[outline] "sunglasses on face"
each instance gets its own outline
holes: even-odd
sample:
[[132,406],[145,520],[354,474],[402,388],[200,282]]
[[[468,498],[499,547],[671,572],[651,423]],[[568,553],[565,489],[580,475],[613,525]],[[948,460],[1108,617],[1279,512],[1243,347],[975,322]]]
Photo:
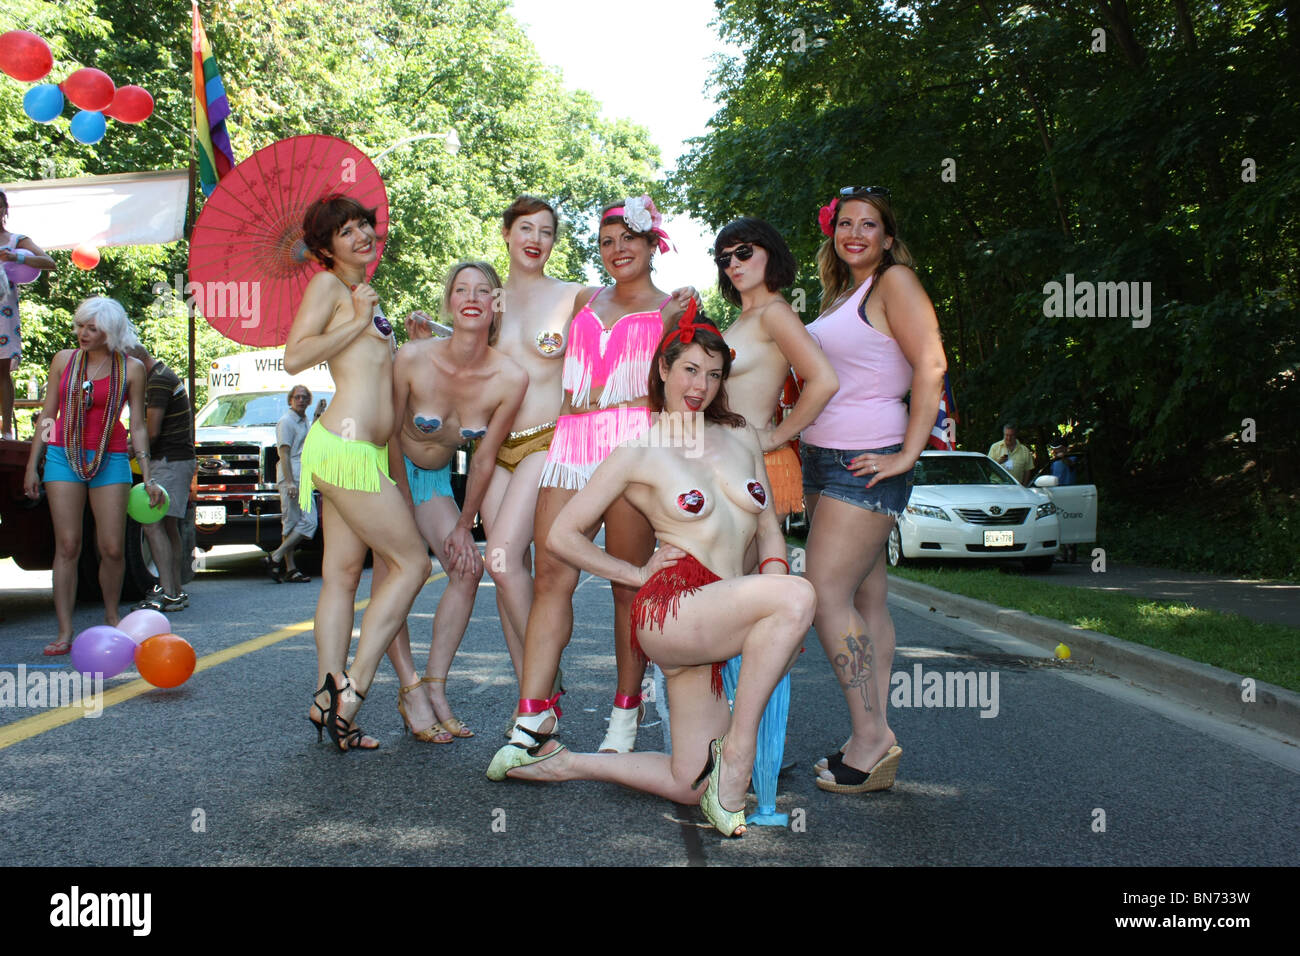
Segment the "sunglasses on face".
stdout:
[[878,196],[888,199],[890,196],[890,191],[887,187],[869,186],[847,186],[840,189],[839,194],[842,197],[852,197],[861,195],[874,196]]
[[715,264],[721,269],[729,268],[733,254],[739,262],[749,261],[755,251],[752,244],[747,243],[738,246],[731,252],[721,254],[714,257]]

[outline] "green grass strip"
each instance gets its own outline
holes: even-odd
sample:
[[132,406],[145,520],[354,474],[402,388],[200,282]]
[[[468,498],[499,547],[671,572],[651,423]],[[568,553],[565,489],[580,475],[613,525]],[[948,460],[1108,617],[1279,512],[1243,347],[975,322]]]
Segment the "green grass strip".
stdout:
[[1300,629],[1250,620],[1237,615],[1193,607],[1185,603],[1170,602],[1043,582],[1009,569],[932,567],[890,569],[890,574],[1011,609],[1016,609],[1155,648],[1300,692]]

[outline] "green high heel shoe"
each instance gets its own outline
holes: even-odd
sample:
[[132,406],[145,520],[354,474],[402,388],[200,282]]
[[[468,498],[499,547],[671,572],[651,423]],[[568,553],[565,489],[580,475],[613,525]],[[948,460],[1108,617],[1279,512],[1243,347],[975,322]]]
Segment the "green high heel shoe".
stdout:
[[709,757],[703,770],[692,785],[697,788],[707,777],[708,783],[700,799],[700,808],[713,826],[726,837],[743,836],[746,831],[746,820],[744,810],[731,811],[722,806],[719,797],[720,777],[722,766],[722,747],[725,737],[711,741]]

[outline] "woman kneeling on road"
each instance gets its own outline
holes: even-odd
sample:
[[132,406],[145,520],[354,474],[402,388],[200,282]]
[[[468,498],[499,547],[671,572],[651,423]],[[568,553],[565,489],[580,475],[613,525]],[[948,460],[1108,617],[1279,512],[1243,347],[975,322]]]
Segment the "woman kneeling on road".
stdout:
[[[794,663],[816,607],[813,589],[801,578],[788,576],[784,542],[769,503],[763,457],[756,432],[728,408],[724,383],[731,366],[729,350],[715,326],[705,321],[694,323],[694,304],[661,342],[649,376],[649,402],[658,414],[646,437],[619,446],[557,516],[546,543],[554,554],[575,566],[638,591],[632,605],[632,643],[660,665],[673,701],[672,754],[575,754],[553,739],[553,711],[519,717],[519,725],[536,741],[532,747],[509,743],[493,757],[488,777],[540,780],[603,779],[686,803],[697,798],[709,821],[726,836],[744,834],[744,799],[756,750],[758,722],[774,687]],[[592,543],[589,535],[609,506],[622,495],[647,518],[663,545],[643,568],[615,558]],[[720,663],[743,652],[744,658],[731,714],[721,692]],[[746,549],[756,537],[764,581],[743,574]]]

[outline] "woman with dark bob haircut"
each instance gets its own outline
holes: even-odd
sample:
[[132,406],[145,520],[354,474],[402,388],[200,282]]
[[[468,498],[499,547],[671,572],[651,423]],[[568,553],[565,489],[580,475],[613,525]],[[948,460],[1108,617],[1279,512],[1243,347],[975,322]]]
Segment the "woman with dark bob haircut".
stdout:
[[[648,434],[615,448],[556,516],[546,540],[549,550],[579,568],[636,591],[631,608],[633,649],[654,659],[665,673],[672,702],[671,753],[576,754],[539,729],[531,746],[505,746],[494,758],[487,774],[492,779],[604,779],[683,803],[698,801],[708,820],[725,836],[743,835],[745,795],[756,750],[759,720],[774,687],[794,663],[815,608],[815,592],[803,579],[788,575],[784,542],[766,494],[763,460],[755,431],[728,408],[724,383],[730,366],[729,349],[716,328],[706,321],[695,322],[693,304],[660,343],[650,374],[648,395],[655,417]],[[663,545],[643,566],[624,561],[593,544],[587,532],[621,496],[646,517]],[[742,652],[744,656],[732,713],[722,692],[720,663]],[[756,543],[764,579],[743,573],[746,551]]]
[[[313,487],[321,492],[325,548],[322,563],[322,584],[315,615],[319,689],[307,715],[319,733],[325,729],[340,751],[377,748],[379,742],[354,726],[355,717],[383,656],[406,617],[431,568],[427,550],[402,493],[389,475],[388,442],[394,431],[393,371],[394,335],[373,288],[366,281],[366,269],[379,256],[375,211],[337,194],[314,202],[306,211],[303,224],[305,245],[326,268],[309,281],[285,346],[285,368],[291,375],[327,361],[335,384],[335,398],[311,427],[302,449],[299,499],[304,511],[310,506]],[[368,548],[390,573],[372,587],[351,672],[345,670],[351,639],[355,597]]]
[[[725,226],[714,243],[719,288],[724,298],[742,308],[741,316],[725,332],[726,343],[736,352],[730,390],[735,407],[758,431],[773,495],[773,507],[779,522],[791,513],[803,511],[802,474],[795,444],[800,431],[818,416],[839,387],[832,365],[778,290],[793,284],[796,274],[795,258],[779,233],[765,221],[743,217]],[[772,422],[790,369],[805,383],[796,403],[777,425]]]

